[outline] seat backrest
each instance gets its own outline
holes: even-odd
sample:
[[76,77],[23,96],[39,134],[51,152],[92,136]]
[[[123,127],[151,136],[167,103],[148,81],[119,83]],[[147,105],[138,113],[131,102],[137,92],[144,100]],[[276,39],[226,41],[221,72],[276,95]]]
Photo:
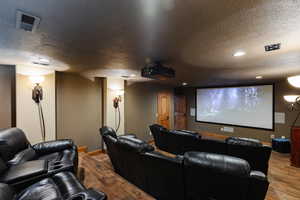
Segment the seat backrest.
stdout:
[[225,141],[220,139],[212,138],[202,137],[200,141],[199,140],[199,145],[195,147],[194,151],[197,151],[211,153],[222,154],[226,155],[227,153],[227,145]]
[[249,182],[250,171],[250,167],[247,161],[237,158],[229,156],[224,155],[207,153],[199,152],[187,152],[184,156],[184,172],[186,195],[185,199],[190,200],[202,198],[212,200],[246,200],[247,198],[250,183]]
[[114,129],[110,127],[106,126],[102,126],[104,127],[100,128],[100,133],[102,136],[107,135],[109,135],[115,138],[117,138],[117,135]]
[[167,136],[168,146],[169,152],[177,155],[179,154],[183,155],[186,152],[195,150],[199,144],[199,139],[200,141],[201,137],[199,134],[193,132],[189,132],[177,130],[172,130],[165,133]]
[[120,163],[121,161],[118,155],[119,155],[116,144],[118,140],[110,135],[105,135],[104,134],[103,139],[105,143],[107,148],[107,152],[111,161],[112,164],[116,172],[120,174],[121,176],[120,171],[121,165]]
[[117,145],[116,143],[118,154],[118,159],[120,159],[120,175],[127,179],[129,181],[142,189],[146,190],[146,181],[145,168],[144,164],[142,161],[141,153],[150,152],[154,150],[154,148],[150,145],[143,141],[136,138],[130,138],[122,137],[117,140]]
[[158,124],[154,124],[150,126],[149,127],[151,132],[153,136],[155,145],[156,147],[162,150],[166,150],[166,144],[167,142],[165,137],[163,133],[163,131],[169,130],[167,129],[162,126]]
[[260,171],[266,174],[267,174],[268,170],[268,165],[270,157],[271,151],[271,147],[264,146],[259,140],[244,138],[231,137],[226,139],[227,147],[227,154],[233,156],[241,158],[247,160],[250,165],[252,170],[255,170]]
[[157,152],[147,152],[143,154],[143,160],[145,168],[146,180],[146,192],[153,196],[155,199],[164,200],[170,200],[168,199],[177,200],[184,200],[184,192],[183,169],[183,160],[177,157],[176,158],[168,157]]
[[24,133],[21,129],[15,128],[11,128],[7,129],[4,129],[0,131],[0,140],[5,141],[6,144],[4,144],[0,145],[0,155],[5,162],[6,162],[12,159],[15,155],[16,154],[21,151],[28,148],[30,145],[30,144],[26,137]]

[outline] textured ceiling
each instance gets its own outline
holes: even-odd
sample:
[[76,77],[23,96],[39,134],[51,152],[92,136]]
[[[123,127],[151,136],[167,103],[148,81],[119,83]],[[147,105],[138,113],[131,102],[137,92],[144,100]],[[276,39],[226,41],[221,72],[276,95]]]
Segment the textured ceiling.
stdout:
[[[249,82],[253,81],[256,75],[262,75],[267,80],[273,80],[300,73],[300,0],[246,0],[242,1],[230,0],[103,0],[1,0],[0,7],[0,63],[32,66],[32,61],[39,57],[49,58],[51,62],[50,69],[75,71],[90,77],[95,76],[114,76],[138,74],[146,59],[161,60],[177,70],[177,79],[166,82],[178,84],[184,81],[194,85],[211,85]],[[26,32],[15,28],[16,10],[21,10],[37,16],[41,18],[41,24],[35,33]],[[264,44],[281,43],[281,50],[268,53],[264,52]],[[231,55],[238,50],[243,50],[247,52],[245,56],[236,58]]]

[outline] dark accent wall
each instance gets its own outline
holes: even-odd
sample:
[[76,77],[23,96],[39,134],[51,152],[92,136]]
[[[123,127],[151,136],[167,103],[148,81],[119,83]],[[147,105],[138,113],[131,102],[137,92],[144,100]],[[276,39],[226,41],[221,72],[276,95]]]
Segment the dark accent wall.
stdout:
[[[254,138],[269,142],[271,134],[275,134],[275,137],[279,137],[283,136],[288,137],[290,136],[290,127],[296,117],[297,112],[289,112],[287,108],[288,107],[288,103],[284,101],[283,96],[287,94],[300,94],[300,89],[295,88],[289,85],[286,80],[275,83],[275,112],[284,112],[286,119],[285,124],[275,124],[275,131],[268,131],[249,128],[234,127],[234,133],[222,132],[220,129],[223,125],[218,125],[203,123],[195,122],[195,117],[190,116],[190,108],[195,108],[195,88],[185,88],[183,91],[187,98],[187,106],[188,111],[187,115],[188,123],[188,129],[198,131],[206,131],[214,133],[217,133],[228,136],[234,136]],[[297,124],[300,125],[300,119]]]
[[160,92],[167,92],[171,94],[172,98],[171,97],[170,114],[170,126],[173,127],[174,117],[173,119],[174,114],[173,91],[173,87],[151,82],[144,82],[140,83],[126,83],[125,90],[125,133],[134,133],[140,138],[146,141],[152,140],[152,136],[150,134],[149,125],[156,123],[157,119],[157,94]]
[[15,127],[16,125],[16,75],[15,66],[0,65],[0,118],[0,128],[4,128]]
[[101,148],[101,139],[99,133],[99,129],[102,125],[102,79],[98,78],[92,81],[76,74],[57,72],[56,75],[56,101],[57,109],[56,107],[57,133],[57,139],[70,138],[74,140],[77,145],[82,146],[87,146],[89,151]]

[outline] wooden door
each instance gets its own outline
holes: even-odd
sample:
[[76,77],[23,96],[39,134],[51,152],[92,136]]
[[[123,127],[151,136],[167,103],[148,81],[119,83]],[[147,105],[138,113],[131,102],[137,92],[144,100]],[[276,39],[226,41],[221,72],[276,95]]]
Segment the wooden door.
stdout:
[[2,128],[6,128],[15,127],[16,125],[16,114],[15,107],[16,109],[15,94],[15,81],[16,77],[15,70],[15,66],[12,66],[0,65],[0,117],[0,129]]
[[174,98],[174,125],[175,129],[187,129],[187,117],[186,112],[187,114],[187,109],[186,96],[182,95],[176,95]]
[[157,119],[158,123],[166,128],[170,128],[170,103],[171,95],[167,93],[159,93],[158,96],[158,103],[157,101],[158,107],[158,112]]

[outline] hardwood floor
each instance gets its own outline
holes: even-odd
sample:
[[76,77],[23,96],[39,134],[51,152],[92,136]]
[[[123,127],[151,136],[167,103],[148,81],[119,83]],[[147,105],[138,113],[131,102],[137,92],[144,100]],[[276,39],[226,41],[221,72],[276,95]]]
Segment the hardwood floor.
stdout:
[[[80,167],[84,168],[85,172],[85,177],[84,182],[85,186],[94,188],[101,191],[105,192],[108,196],[110,200],[149,200],[154,199],[115,173],[114,174],[113,169],[107,154],[103,153],[91,156],[84,153],[80,153]],[[270,167],[268,177],[270,182],[270,186],[267,195],[266,200],[300,200],[300,169],[290,166],[289,161],[289,155],[285,154],[281,154],[276,152],[272,152],[270,163]]]

